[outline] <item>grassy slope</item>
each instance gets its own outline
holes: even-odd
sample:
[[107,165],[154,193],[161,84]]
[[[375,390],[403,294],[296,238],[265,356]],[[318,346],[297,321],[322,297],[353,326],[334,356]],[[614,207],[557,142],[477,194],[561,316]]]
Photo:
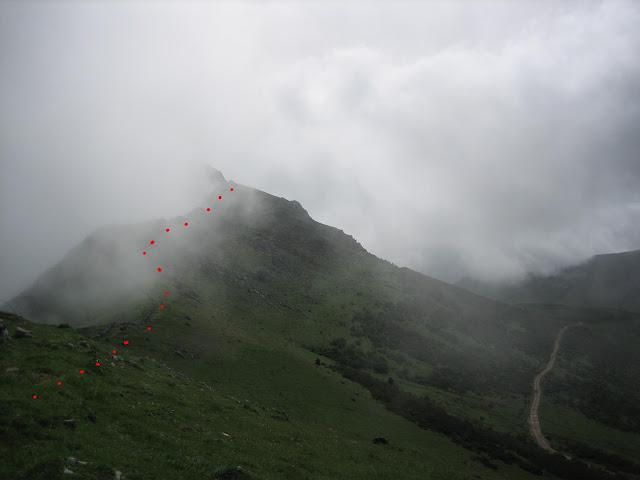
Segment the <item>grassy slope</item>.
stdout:
[[516,285],[511,286],[494,283],[477,281],[467,278],[457,284],[462,287],[486,296],[510,303],[538,302],[582,306],[617,308],[640,313],[640,284],[637,278],[637,272],[640,267],[640,250],[614,254],[598,255],[581,264],[565,268],[553,275],[545,276],[532,276]]
[[637,412],[640,401],[640,354],[637,347],[640,340],[640,319],[636,315],[623,312],[589,309],[571,309],[566,307],[536,305],[535,308],[556,309],[556,315],[591,322],[568,330],[563,339],[555,367],[543,383],[544,393],[540,416],[543,430],[549,437],[552,445],[571,451],[571,444],[577,442],[631,460],[640,458],[639,418]]
[[[65,465],[88,478],[108,478],[112,468],[122,471],[128,478],[211,478],[223,468],[240,466],[253,478],[470,478],[471,473],[487,478],[504,478],[509,469],[495,473],[470,460],[471,454],[437,434],[423,430],[388,412],[357,386],[325,368],[317,368],[302,351],[282,346],[267,349],[246,340],[232,346],[242,367],[227,363],[223,369],[209,367],[211,374],[184,378],[152,361],[149,350],[138,345],[134,334],[129,347],[110,341],[90,341],[87,349],[80,344],[84,337],[70,329],[27,323],[26,327],[34,332],[34,338],[15,339],[1,349],[0,433],[2,437],[0,477],[56,479]],[[277,370],[282,384],[270,385],[259,372]],[[63,460],[72,456],[91,463],[87,467],[73,466]],[[391,444],[375,446],[370,439],[384,434]],[[24,322],[4,312],[2,317],[9,317],[10,331]],[[124,362],[111,360],[112,347],[124,358]],[[20,374],[3,373],[7,367],[19,366]],[[96,424],[87,419],[89,411],[98,411]],[[64,419],[75,418],[75,429],[64,426]],[[220,333],[222,343],[235,340]],[[226,387],[236,385],[232,396]],[[279,412],[285,409],[291,421]],[[93,365],[96,359],[101,361],[100,368]]]
[[[314,222],[290,202],[239,186],[233,201],[222,204],[215,217],[194,223],[186,244],[167,244],[155,253],[165,267],[161,283],[147,287],[147,292],[167,288],[173,292],[164,309],[158,309],[158,295],[146,301],[134,291],[135,307],[119,301],[89,317],[68,306],[55,304],[56,315],[82,325],[125,320],[153,325],[150,333],[141,326],[112,330],[104,340],[117,345],[125,339],[132,341],[128,349],[133,356],[153,358],[240,400],[246,399],[270,409],[285,410],[296,427],[317,434],[316,441],[308,440],[311,452],[324,452],[319,440],[325,435],[339,435],[338,450],[353,441],[369,446],[372,437],[383,436],[406,454],[416,448],[422,460],[398,461],[394,468],[404,477],[436,467],[433,477],[471,473],[487,478],[513,475],[527,479],[527,472],[500,463],[496,473],[475,463],[470,469],[463,465],[474,456],[435,433],[422,430],[383,409],[364,389],[328,369],[334,363],[328,357],[320,357],[327,367],[315,367],[313,349],[327,349],[335,338],[345,338],[348,346],[385,358],[390,370],[378,378],[394,377],[404,390],[427,396],[457,417],[476,419],[500,432],[526,435],[531,380],[547,361],[556,331],[573,318],[557,318],[545,312],[504,306],[377,259],[340,231]],[[108,265],[108,244],[78,249],[76,264]],[[336,459],[332,453],[316,458],[315,479],[335,461],[337,470],[327,478],[359,478],[338,473],[342,464],[367,465],[367,461]],[[48,283],[28,294],[37,299],[62,297],[67,279],[53,274]],[[137,252],[138,242],[150,236],[151,225],[120,232],[132,242],[131,249]],[[93,277],[83,278],[81,268],[62,269],[75,285],[92,285]],[[364,308],[372,310],[371,324],[353,320]],[[445,385],[434,382],[434,373],[446,381],[460,379],[463,384]],[[264,463],[251,471],[265,475],[276,470]],[[464,383],[475,383],[480,392],[468,392]],[[104,328],[100,327],[84,331],[93,336]],[[183,352],[184,359],[173,354],[177,345]],[[395,335],[400,345],[384,343]],[[41,299],[41,309],[53,307]]]

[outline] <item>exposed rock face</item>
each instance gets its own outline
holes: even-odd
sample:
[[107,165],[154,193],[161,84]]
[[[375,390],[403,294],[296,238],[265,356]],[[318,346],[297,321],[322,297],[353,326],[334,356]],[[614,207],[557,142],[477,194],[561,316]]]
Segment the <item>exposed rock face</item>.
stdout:
[[206,168],[208,176],[214,184],[222,183],[226,183],[227,181],[221,172],[213,167],[209,166],[208,166],[204,168]]
[[14,336],[16,338],[34,337],[31,331],[24,329],[20,327],[17,327]]
[[298,201],[294,200],[293,200],[288,201],[292,204],[294,211],[307,217],[309,216],[307,211],[302,206]]

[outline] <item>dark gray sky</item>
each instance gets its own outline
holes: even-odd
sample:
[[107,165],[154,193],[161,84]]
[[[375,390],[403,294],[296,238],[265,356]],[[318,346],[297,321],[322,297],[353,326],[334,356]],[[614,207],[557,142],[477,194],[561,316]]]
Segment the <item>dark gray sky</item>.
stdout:
[[640,10],[637,4],[617,2],[401,3],[205,3],[189,4],[140,2],[45,4],[0,3],[0,299],[16,295],[94,229],[107,224],[125,224],[185,213],[199,204],[204,188],[195,171],[202,162],[213,165],[234,181],[300,202],[316,220],[345,230],[376,255],[451,282],[466,274],[485,279],[511,278],[527,271],[545,271],[600,253],[640,249]]

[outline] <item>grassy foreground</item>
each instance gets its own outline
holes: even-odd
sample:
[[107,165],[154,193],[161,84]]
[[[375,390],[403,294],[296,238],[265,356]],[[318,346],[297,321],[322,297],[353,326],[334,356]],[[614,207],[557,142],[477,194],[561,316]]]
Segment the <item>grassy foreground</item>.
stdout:
[[[1,478],[47,479],[69,477],[60,473],[67,467],[82,479],[112,479],[119,470],[127,479],[232,478],[297,478],[302,479],[373,478],[457,479],[470,478],[509,478],[509,466],[496,473],[471,459],[472,455],[438,434],[424,430],[388,412],[362,391],[357,398],[359,413],[355,414],[343,405],[359,387],[327,369],[318,369],[304,359],[289,361],[293,379],[299,369],[326,386],[322,395],[327,406],[318,422],[302,421],[273,404],[252,399],[236,398],[195,378],[189,378],[127,347],[88,339],[72,329],[31,323],[6,312],[0,314],[12,335],[18,325],[33,332],[33,338],[13,338],[0,349],[0,432]],[[299,392],[313,407],[312,395],[319,395],[312,382]],[[386,431],[388,444],[376,444],[371,440]],[[68,457],[76,458],[88,465],[72,464]],[[123,360],[113,360],[113,348]],[[19,367],[19,372],[6,372],[11,367]]]

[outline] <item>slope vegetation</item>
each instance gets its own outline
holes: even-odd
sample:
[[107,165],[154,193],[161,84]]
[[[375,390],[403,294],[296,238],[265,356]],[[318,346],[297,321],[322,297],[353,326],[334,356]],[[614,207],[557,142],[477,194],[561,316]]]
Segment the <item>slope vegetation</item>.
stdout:
[[640,250],[614,254],[598,255],[583,264],[565,268],[555,275],[547,276],[531,276],[526,280],[515,285],[507,285],[477,281],[467,278],[459,282],[458,286],[488,297],[514,304],[529,303],[563,304],[573,306],[615,308],[640,313]]
[[[404,268],[398,268],[370,254],[351,237],[334,228],[315,222],[297,202],[290,202],[244,186],[222,181],[206,204],[216,204],[210,213],[202,207],[180,218],[102,230],[87,239],[11,304],[30,318],[44,323],[69,323],[98,345],[123,345],[138,359],[152,359],[238,400],[252,409],[255,402],[276,413],[279,421],[329,437],[323,450],[308,439],[309,453],[320,465],[333,462],[331,451],[346,451],[349,440],[369,445],[373,440],[401,454],[417,450],[423,460],[401,462],[387,470],[372,464],[380,473],[341,474],[328,464],[321,468],[309,463],[305,476],[280,473],[270,463],[255,464],[252,473],[270,478],[356,478],[360,476],[424,478],[421,468],[432,468],[433,478],[526,476],[544,473],[565,478],[612,478],[610,472],[633,474],[635,466],[629,459],[640,450],[633,448],[621,459],[603,455],[589,468],[584,462],[542,452],[529,435],[526,410],[531,400],[531,381],[548,360],[557,330],[576,321],[572,314],[563,317],[544,309],[513,307],[487,299]],[[629,326],[636,320],[617,313],[615,319]],[[613,443],[629,440],[614,436]],[[165,234],[165,227],[179,234]]]

